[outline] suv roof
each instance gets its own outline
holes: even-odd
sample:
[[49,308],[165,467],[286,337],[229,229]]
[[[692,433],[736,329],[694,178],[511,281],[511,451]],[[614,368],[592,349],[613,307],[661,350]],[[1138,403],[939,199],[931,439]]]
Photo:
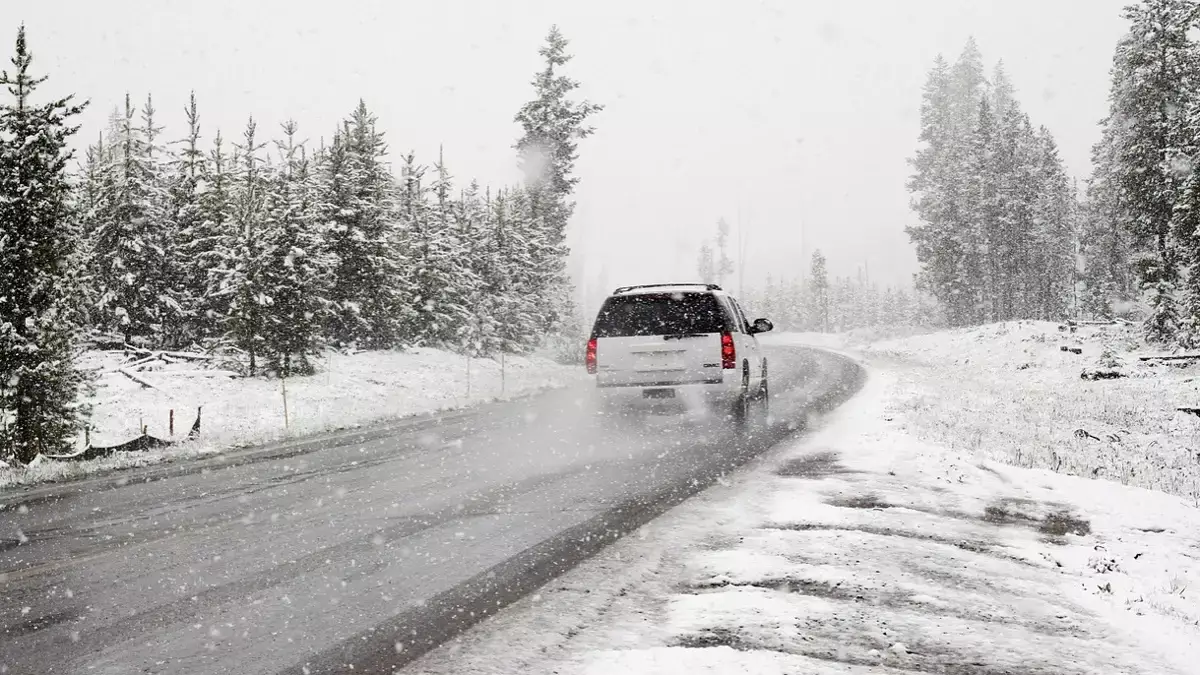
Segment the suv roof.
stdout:
[[619,287],[613,291],[613,295],[618,295],[634,293],[658,293],[710,291],[723,292],[718,284],[704,283],[667,283],[665,284],[650,284]]

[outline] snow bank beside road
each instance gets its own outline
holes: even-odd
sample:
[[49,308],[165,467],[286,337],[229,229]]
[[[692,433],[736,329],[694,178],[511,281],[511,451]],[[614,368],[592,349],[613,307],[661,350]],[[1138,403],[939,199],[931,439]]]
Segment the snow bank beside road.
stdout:
[[[319,374],[286,379],[198,377],[170,372],[196,369],[195,364],[163,364],[160,370],[136,374],[155,388],[146,388],[114,370],[120,361],[110,353],[89,353],[85,366],[102,370],[94,393],[91,441],[96,446],[114,445],[138,437],[142,424],[153,437],[169,438],[170,410],[175,410],[175,438],[185,438],[197,415],[197,408],[203,408],[200,440],[168,449],[123,455],[96,461],[76,463],[42,462],[27,468],[0,468],[0,488],[76,476],[107,469],[138,466],[167,459],[212,454],[231,447],[262,444],[295,436],[358,426],[526,394],[544,388],[564,386],[583,377],[581,368],[563,366],[539,357],[505,357],[503,379],[499,360],[470,359],[446,351],[421,348],[404,351],[363,352],[351,355],[332,352],[318,362]],[[287,393],[288,425],[284,428],[284,385]]]

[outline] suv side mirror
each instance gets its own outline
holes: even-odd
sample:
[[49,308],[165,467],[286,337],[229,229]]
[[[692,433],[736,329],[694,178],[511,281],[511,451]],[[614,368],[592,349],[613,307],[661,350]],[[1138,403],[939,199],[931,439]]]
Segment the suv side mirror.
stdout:
[[768,332],[774,329],[772,322],[765,318],[760,318],[755,320],[752,326],[752,333],[756,334]]

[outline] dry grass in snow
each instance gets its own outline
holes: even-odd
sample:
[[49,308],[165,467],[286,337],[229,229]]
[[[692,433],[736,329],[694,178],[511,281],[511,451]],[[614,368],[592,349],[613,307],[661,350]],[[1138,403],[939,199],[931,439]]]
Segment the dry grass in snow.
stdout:
[[[907,428],[918,437],[1017,466],[1044,468],[1066,474],[1102,478],[1186,497],[1200,505],[1200,417],[1177,411],[1177,407],[1200,406],[1200,363],[1157,364],[1140,361],[1138,356],[1162,353],[1146,347],[1139,339],[1136,326],[1081,326],[1076,333],[1060,331],[1058,324],[1046,322],[1012,322],[875,343],[861,351],[866,356],[899,372],[906,395],[895,403],[895,412],[903,413]],[[1121,379],[1091,381],[1080,378],[1085,370],[1119,371]]]
[[[582,369],[558,365],[541,357],[505,357],[503,379],[499,360],[471,359],[441,350],[418,348],[405,351],[385,351],[350,354],[331,352],[317,363],[318,375],[279,379],[196,376],[197,363],[164,364],[134,375],[154,387],[150,389],[115,371],[122,361],[118,353],[95,352],[87,355],[84,366],[101,372],[90,402],[93,406],[91,443],[96,446],[116,445],[139,437],[142,424],[152,436],[169,439],[170,410],[175,410],[175,438],[184,438],[202,407],[200,440],[165,449],[123,454],[88,462],[37,461],[29,467],[0,467],[0,488],[75,477],[99,471],[217,453],[227,448],[261,444],[314,433],[354,427],[531,393],[544,388],[563,386],[582,377]],[[284,416],[284,386],[287,394],[287,427]]]

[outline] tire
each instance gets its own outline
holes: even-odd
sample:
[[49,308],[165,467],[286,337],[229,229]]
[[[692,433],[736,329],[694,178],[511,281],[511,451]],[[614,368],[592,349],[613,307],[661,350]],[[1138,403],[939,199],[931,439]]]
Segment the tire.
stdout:
[[770,420],[770,400],[769,383],[767,365],[764,359],[762,378],[759,391],[760,407],[760,413],[762,420],[763,427],[769,426]]
[[747,425],[752,416],[752,411],[755,402],[754,400],[755,396],[750,392],[749,377],[749,370],[743,368],[743,379],[741,389],[733,404],[732,417],[735,426],[743,430]]

